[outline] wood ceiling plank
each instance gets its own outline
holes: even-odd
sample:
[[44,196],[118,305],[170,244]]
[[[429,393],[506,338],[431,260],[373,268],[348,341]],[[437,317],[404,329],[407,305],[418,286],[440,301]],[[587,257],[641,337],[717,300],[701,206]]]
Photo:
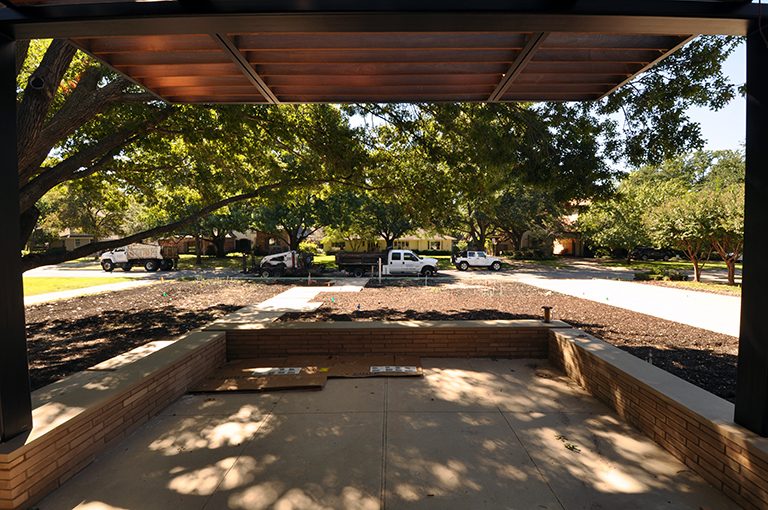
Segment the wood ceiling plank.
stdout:
[[516,82],[520,84],[533,83],[569,83],[573,82],[588,83],[617,83],[625,78],[626,74],[596,73],[587,74],[581,73],[558,74],[548,73],[536,73],[526,72],[519,76]]
[[420,102],[443,101],[467,101],[476,102],[485,101],[486,95],[482,93],[477,94],[426,94],[382,95],[371,94],[359,95],[311,95],[307,94],[295,95],[287,95],[281,96],[281,101],[285,103],[352,103],[376,101],[379,102]]
[[230,76],[241,76],[240,70],[230,63],[223,63],[221,64],[172,65],[154,65],[132,66],[115,66],[115,68],[131,77],[140,78],[172,76],[203,76],[207,75]]
[[266,79],[270,86],[290,85],[310,83],[335,86],[352,85],[369,86],[392,85],[426,84],[430,83],[443,84],[478,84],[495,86],[498,78],[498,73],[454,74],[437,73],[433,74],[414,74],[388,75],[377,74],[373,75],[349,75],[343,76],[337,75],[311,74],[278,75],[269,77]]
[[588,49],[569,50],[561,49],[539,49],[534,56],[532,61],[564,62],[601,62],[624,63],[639,63],[643,64],[655,60],[665,52],[661,50],[622,50]]
[[542,49],[631,49],[664,50],[676,46],[681,41],[681,36],[677,35],[620,34],[591,34],[569,33],[552,33],[546,42],[542,45]]
[[274,92],[280,96],[287,95],[299,95],[303,94],[329,96],[336,95],[353,96],[361,96],[370,91],[380,95],[382,94],[405,95],[412,93],[424,95],[433,94],[487,94],[492,91],[493,85],[448,85],[431,84],[425,85],[378,86],[373,89],[366,87],[332,86],[307,86],[297,85],[273,87]]
[[482,62],[511,63],[517,55],[516,50],[507,49],[495,50],[426,50],[398,49],[394,50],[388,49],[373,52],[369,50],[328,50],[262,51],[247,51],[246,56],[250,64],[283,63],[409,63],[449,62]]
[[342,49],[353,50],[362,49],[375,51],[380,50],[399,49],[521,49],[525,44],[527,33],[501,32],[482,33],[432,32],[422,33],[390,32],[378,33],[374,32],[362,33],[347,32],[333,33],[279,33],[241,34],[234,38],[241,51],[263,50],[261,51],[300,50],[310,51],[315,50]]
[[535,62],[531,61],[526,68],[526,72],[548,74],[546,73],[568,74],[572,73],[591,74],[633,75],[643,67],[641,64],[621,63],[589,62]]
[[165,87],[202,86],[228,86],[251,85],[244,76],[216,76],[163,76],[146,78],[142,81],[149,88]]
[[75,39],[75,41],[86,41],[94,53],[133,53],[138,51],[145,52],[190,51],[218,51],[218,46],[205,34],[201,35],[149,36],[111,37],[84,39]]
[[507,68],[506,64],[490,63],[434,63],[412,64],[393,63],[371,64],[326,64],[317,62],[310,64],[265,64],[257,66],[257,72],[264,77],[270,76],[300,74],[355,75],[426,74],[451,74],[455,73],[468,74],[480,73],[482,74],[495,73],[502,74]]
[[226,63],[230,62],[229,58],[219,50],[214,52],[205,51],[191,52],[140,52],[117,54],[102,54],[96,53],[95,55],[116,66],[153,65],[202,64],[207,64]]

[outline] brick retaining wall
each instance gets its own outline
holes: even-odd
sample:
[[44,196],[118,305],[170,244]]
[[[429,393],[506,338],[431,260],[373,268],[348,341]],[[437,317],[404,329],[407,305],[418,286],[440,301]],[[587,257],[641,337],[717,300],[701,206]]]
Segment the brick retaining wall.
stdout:
[[220,332],[195,332],[184,336],[172,344],[145,357],[116,369],[84,371],[33,392],[33,430],[28,434],[0,445],[0,509],[25,508],[55,489],[91,462],[96,454],[133,431],[186,392],[188,387],[225,362],[225,335]]
[[617,412],[625,421],[636,427],[710,483],[746,509],[768,509],[768,439],[760,437],[733,423],[733,404],[585,333],[577,329],[551,330],[550,337],[549,358],[551,363],[562,370],[571,378]]
[[547,358],[549,327],[567,327],[566,323],[556,322],[547,325],[535,320],[515,321],[424,321],[380,322],[277,323],[257,325],[250,328],[227,329],[227,356],[229,360],[307,354],[410,354],[428,357],[497,357],[520,358]]

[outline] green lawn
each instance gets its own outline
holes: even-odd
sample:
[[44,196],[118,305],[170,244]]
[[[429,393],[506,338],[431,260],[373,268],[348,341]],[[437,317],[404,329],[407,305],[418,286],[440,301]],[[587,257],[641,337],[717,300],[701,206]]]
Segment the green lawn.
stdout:
[[[688,260],[674,261],[636,261],[634,260],[629,263],[625,260],[593,259],[602,265],[617,267],[626,267],[635,270],[661,270],[665,269],[692,270],[692,264]],[[702,269],[727,269],[724,261],[710,261],[701,265]],[[736,266],[737,270],[742,270],[742,264],[737,262]]]
[[242,270],[242,254],[231,254],[224,258],[220,258],[209,256],[201,256],[201,265],[196,265],[196,256],[193,254],[179,254],[178,269],[182,270],[195,269],[226,269],[240,271]]
[[737,296],[741,296],[741,286],[731,286],[720,283],[684,281],[662,281],[658,284],[665,286],[690,290],[710,292],[720,294]]
[[131,280],[131,278],[119,277],[86,277],[82,278],[76,277],[24,277],[24,295],[29,296],[48,293],[96,286],[122,282]]

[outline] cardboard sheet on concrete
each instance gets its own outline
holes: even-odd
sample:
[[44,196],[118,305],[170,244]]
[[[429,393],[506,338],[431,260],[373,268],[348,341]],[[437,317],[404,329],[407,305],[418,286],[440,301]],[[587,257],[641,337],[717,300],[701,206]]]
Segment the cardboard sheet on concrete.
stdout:
[[286,359],[274,359],[270,360],[241,360],[228,363],[189,390],[193,392],[244,391],[262,391],[286,389],[321,389],[325,384],[328,376],[312,371],[308,371],[304,367],[288,364]]
[[264,391],[284,389],[319,389],[323,387],[327,378],[396,377],[418,377],[423,375],[420,358],[415,356],[387,355],[347,356],[324,356],[304,356],[242,360],[229,362],[189,391],[196,392],[241,391]]

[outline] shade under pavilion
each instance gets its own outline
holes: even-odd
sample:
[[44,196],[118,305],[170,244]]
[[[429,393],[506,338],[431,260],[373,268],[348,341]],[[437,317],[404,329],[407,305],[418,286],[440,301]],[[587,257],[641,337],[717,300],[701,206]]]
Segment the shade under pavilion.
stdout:
[[[768,325],[759,317],[768,307],[768,269],[759,265],[768,224],[768,182],[765,177],[768,153],[768,47],[759,32],[761,7],[748,2],[709,0],[572,0],[476,0],[407,0],[356,2],[341,0],[239,0],[177,1],[1,0],[0,7],[0,123],[3,135],[0,139],[0,224],[8,239],[19,238],[14,40],[63,37],[161,98],[173,103],[292,103],[474,101],[576,101],[601,99],[700,34],[747,35],[748,45],[746,257],[743,288],[736,421],[759,434],[768,435]],[[0,244],[0,438],[6,440],[29,430],[31,419],[19,248],[11,242]]]

